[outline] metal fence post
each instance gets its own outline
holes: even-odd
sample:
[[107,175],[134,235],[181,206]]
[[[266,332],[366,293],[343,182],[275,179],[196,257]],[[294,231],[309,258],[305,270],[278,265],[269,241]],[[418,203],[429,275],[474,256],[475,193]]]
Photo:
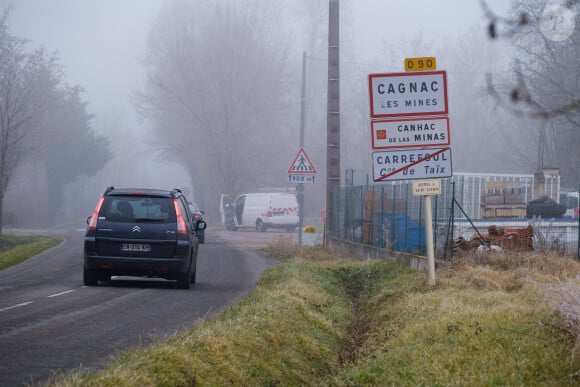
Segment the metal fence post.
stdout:
[[370,218],[370,241],[372,246],[376,246],[377,235],[377,231],[375,227],[374,210],[375,212],[375,191],[374,187],[371,187],[371,191],[372,193],[370,196],[371,201],[370,206],[370,210],[369,214]]
[[435,213],[434,225],[436,226],[434,232],[434,241],[433,241],[435,249],[437,248],[437,246],[438,222],[439,217],[438,214],[438,201],[439,195],[435,195],[434,198],[435,202],[434,207],[434,215]]
[[[406,198],[405,203],[405,208],[404,229],[404,247],[408,252],[409,245],[408,232],[409,226],[408,222],[409,216],[409,184],[406,185],[405,198]],[[403,246],[403,244],[400,245]]]
[[[419,247],[422,246],[422,240],[425,233],[423,230],[423,222],[425,221],[424,214],[424,209],[425,204],[424,203],[425,197],[426,196],[422,195],[417,197],[419,202],[419,207],[418,222],[418,226],[417,234],[418,232],[417,241],[417,246],[418,250],[422,253],[423,249]],[[425,238],[425,248],[427,244]],[[426,249],[425,252],[426,254]]]
[[396,209],[396,197],[397,199],[396,190],[396,185],[392,184],[392,193],[393,191],[392,198],[392,205],[391,222],[391,226],[389,234],[390,242],[389,240],[391,250],[395,244],[395,233],[396,221],[395,217]]

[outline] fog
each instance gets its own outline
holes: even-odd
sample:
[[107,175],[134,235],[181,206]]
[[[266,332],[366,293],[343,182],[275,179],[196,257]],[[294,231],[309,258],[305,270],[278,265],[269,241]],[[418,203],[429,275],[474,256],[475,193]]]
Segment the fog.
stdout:
[[[10,21],[13,33],[30,40],[31,45],[42,46],[51,51],[56,51],[64,67],[66,83],[80,85],[85,91],[84,97],[88,104],[88,111],[95,115],[93,126],[96,131],[110,137],[115,155],[127,162],[127,170],[123,171],[116,165],[103,174],[103,181],[98,182],[97,192],[90,192],[94,196],[109,185],[126,186],[160,186],[165,188],[182,187],[190,184],[187,174],[176,164],[161,162],[155,158],[151,148],[151,136],[148,123],[139,120],[130,100],[130,93],[142,85],[145,73],[140,60],[144,54],[148,31],[163,1],[123,0],[86,1],[64,0],[47,1],[37,0],[19,0],[13,3],[14,8]],[[139,164],[140,168],[129,168],[131,164]]]
[[[307,94],[305,147],[319,172],[318,184],[305,187],[311,215],[324,206],[326,98],[327,16],[328,0],[266,1],[280,13],[278,29],[271,36],[279,37],[287,66],[277,74],[264,74],[263,82],[279,82],[279,105],[268,90],[271,115],[260,122],[248,121],[246,129],[261,125],[270,128],[258,133],[253,144],[234,143],[227,155],[214,156],[208,144],[214,144],[224,122],[211,120],[225,111],[216,104],[211,104],[212,80],[224,73],[231,74],[238,70],[224,66],[222,71],[192,76],[191,80],[200,95],[190,95],[186,98],[199,98],[196,109],[206,103],[205,114],[188,107],[179,108],[192,114],[170,115],[157,99],[152,114],[138,114],[137,96],[143,94],[148,102],[161,94],[151,94],[150,74],[156,74],[169,83],[171,79],[159,71],[159,61],[165,46],[154,43],[167,28],[162,28],[163,17],[168,18],[170,5],[191,4],[194,9],[214,8],[211,1],[115,0],[13,0],[8,22],[10,33],[28,39],[30,47],[43,47],[58,54],[66,84],[82,86],[88,112],[94,115],[91,125],[95,132],[109,138],[112,157],[97,174],[78,178],[66,188],[62,216],[51,223],[63,221],[88,213],[106,186],[183,188],[214,220],[219,192],[232,194],[273,186],[287,186],[287,169],[298,149],[299,100],[302,52],[307,52]],[[473,0],[341,0],[340,4],[341,80],[341,168],[354,170],[358,182],[364,182],[371,170],[370,120],[368,116],[368,88],[366,76],[371,73],[404,72],[403,59],[407,57],[436,56],[438,69],[448,71],[449,82],[451,131],[455,171],[474,171],[533,173],[537,166],[535,151],[520,155],[521,165],[508,158],[502,165],[492,148],[505,140],[494,135],[486,140],[487,148],[474,152],[474,144],[486,126],[482,123],[479,108],[486,86],[486,74],[501,74],[507,71],[515,56],[507,40],[488,38],[489,15],[484,15],[486,6],[497,15],[507,17],[510,7],[508,0]],[[18,194],[31,186],[21,175],[13,179],[4,203],[5,213],[15,212]],[[229,172],[240,181],[221,181],[223,173],[212,167],[232,156]],[[514,117],[508,113],[489,114],[488,126],[496,128]],[[224,1],[222,5],[250,6],[261,1]],[[239,162],[235,158],[248,160],[248,171],[231,171]],[[218,31],[222,27],[208,16],[205,21]],[[201,59],[194,55],[188,62],[192,66]],[[468,84],[472,96],[462,95]],[[180,136],[196,130],[197,136]],[[499,103],[489,102],[491,112]],[[225,46],[217,46],[214,51],[226,50]],[[191,124],[192,115],[199,122]]]
[[78,180],[68,189],[67,200],[83,204],[65,209],[67,217],[76,215],[83,210],[88,213],[98,197],[107,186],[132,187],[190,188],[191,184],[187,172],[173,160],[161,159],[151,147],[155,141],[151,135],[149,123],[139,119],[130,100],[130,93],[142,85],[145,74],[141,62],[144,52],[148,31],[162,1],[122,0],[87,1],[59,0],[49,2],[38,0],[20,0],[12,3],[13,8],[9,23],[14,34],[29,40],[31,45],[44,47],[50,51],[56,51],[64,68],[66,83],[80,85],[85,91],[83,97],[88,103],[88,111],[95,115],[91,125],[95,131],[110,138],[114,157],[97,176]]

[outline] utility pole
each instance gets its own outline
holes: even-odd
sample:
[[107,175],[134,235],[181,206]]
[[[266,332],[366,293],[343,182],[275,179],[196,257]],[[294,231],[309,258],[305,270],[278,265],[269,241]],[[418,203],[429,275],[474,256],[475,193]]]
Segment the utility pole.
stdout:
[[[301,93],[300,98],[301,103],[300,118],[299,150],[304,147],[305,127],[305,93],[306,85],[306,52],[303,52],[302,65]],[[302,246],[302,234],[304,219],[304,206],[305,202],[304,197],[304,183],[298,183],[297,188],[297,199],[299,207],[299,218],[298,231],[299,235],[298,242],[299,246]]]
[[333,221],[335,217],[334,213],[336,204],[333,201],[333,194],[340,185],[340,98],[339,57],[339,0],[329,0],[329,23],[328,46],[328,74],[327,97],[327,159],[326,212],[326,216],[324,238],[325,245],[328,244],[328,235],[334,226]]

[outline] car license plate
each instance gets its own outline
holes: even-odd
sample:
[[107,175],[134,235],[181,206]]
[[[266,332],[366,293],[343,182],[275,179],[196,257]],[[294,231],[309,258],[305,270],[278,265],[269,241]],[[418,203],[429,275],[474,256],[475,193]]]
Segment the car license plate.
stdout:
[[138,252],[150,252],[151,250],[151,245],[149,244],[145,244],[127,243],[123,243],[121,249],[123,250],[121,251]]

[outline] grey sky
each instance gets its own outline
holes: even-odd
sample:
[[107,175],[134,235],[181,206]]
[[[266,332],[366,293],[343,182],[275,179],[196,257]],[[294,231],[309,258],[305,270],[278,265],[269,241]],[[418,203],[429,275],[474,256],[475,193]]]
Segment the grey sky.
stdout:
[[126,100],[128,90],[137,87],[142,81],[143,75],[139,60],[145,50],[146,38],[151,21],[160,5],[161,0],[49,0],[19,0],[14,3],[14,8],[10,21],[12,30],[16,35],[30,39],[34,46],[42,45],[51,51],[57,50],[64,66],[67,84],[79,84],[87,90],[87,96],[93,108],[98,109]]
[[[143,74],[139,60],[145,49],[146,39],[150,24],[163,0],[13,0],[14,10],[11,19],[11,28],[15,34],[30,39],[34,45],[42,45],[51,50],[57,50],[65,67],[67,83],[79,84],[85,88],[92,108],[97,110],[126,100],[128,91],[141,85]],[[352,29],[361,58],[374,57],[381,47],[381,40],[411,39],[420,33],[427,38],[440,42],[454,37],[475,26],[486,27],[480,0],[357,0],[348,7],[354,14]],[[500,12],[505,12],[508,0],[488,0],[489,7]]]
[[94,178],[87,182],[95,192],[100,192],[104,186],[154,186],[162,188],[189,187],[189,178],[181,167],[170,161],[160,161],[151,149],[153,139],[146,122],[140,122],[130,100],[130,94],[142,86],[144,75],[141,59],[144,54],[149,29],[162,0],[20,0],[12,2],[14,6],[10,20],[11,31],[18,36],[29,39],[33,47],[43,46],[50,51],[58,51],[60,62],[64,67],[65,81],[71,85],[79,85],[85,89],[84,99],[89,102],[88,111],[96,115],[93,126],[97,132],[102,133],[111,138],[113,150],[117,156]]
[[[420,35],[425,39],[436,44],[444,44],[446,40],[451,41],[475,28],[481,29],[482,34],[485,34],[485,29],[488,21],[484,16],[484,11],[480,0],[442,0],[438,1],[428,0],[359,0],[352,7],[355,18],[353,29],[359,38],[356,43],[360,48],[359,52],[362,54],[366,52],[374,56],[380,49],[382,40],[393,42],[402,39],[410,40]],[[492,11],[505,16],[511,1],[507,0],[485,0]],[[429,53],[424,53],[423,56],[429,56]]]

